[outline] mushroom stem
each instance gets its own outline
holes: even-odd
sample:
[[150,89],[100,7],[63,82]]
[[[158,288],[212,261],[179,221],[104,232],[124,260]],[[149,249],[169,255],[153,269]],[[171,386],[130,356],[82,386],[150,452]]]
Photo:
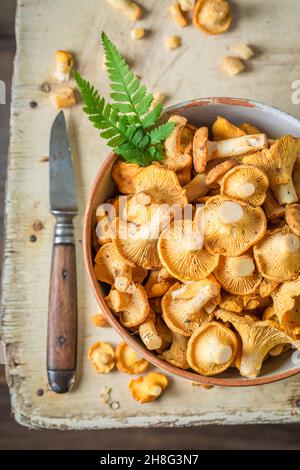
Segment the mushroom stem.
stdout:
[[230,224],[238,222],[243,219],[244,213],[243,208],[237,203],[229,201],[222,203],[219,209],[219,216],[221,220],[224,224]]
[[228,362],[232,357],[233,351],[231,346],[225,344],[216,337],[211,337],[208,341],[207,345],[204,352],[206,357],[202,358],[208,362],[218,364],[224,364]]
[[261,352],[259,349],[258,351],[252,350],[249,352],[243,350],[243,351],[240,368],[240,373],[242,376],[250,378],[254,378],[258,376],[260,372],[262,364],[262,359]]
[[196,199],[206,195],[210,188],[209,187],[206,183],[205,181],[207,176],[203,173],[199,174],[197,174],[188,184],[184,186],[188,200],[188,202],[192,202]]
[[165,205],[162,205],[158,207],[149,223],[142,226],[138,232],[139,234],[138,238],[145,239],[155,239],[159,238],[159,235],[164,228],[170,223],[170,212],[169,207]]
[[[204,285],[192,299],[185,300],[185,310],[188,314],[192,314],[196,313],[210,300],[215,297],[219,294],[219,290],[216,284],[209,283],[206,285]],[[174,300],[178,299],[179,300],[184,299],[185,295],[185,290],[187,290],[189,286],[183,286],[183,287],[172,292],[172,296]]]
[[216,158],[221,158],[239,156],[243,155],[250,152],[254,152],[262,149],[267,147],[267,138],[265,134],[256,134],[252,135],[247,135],[225,140],[221,140],[216,142],[209,141],[207,142],[208,148],[208,161]]
[[118,313],[122,311],[129,303],[131,299],[131,295],[127,293],[121,292],[117,290],[113,289],[112,288],[109,294],[105,299],[108,305],[113,311]]
[[148,194],[141,192],[136,195],[136,200],[140,205],[147,206],[151,204],[151,198]]
[[153,321],[150,317],[146,321],[139,326],[139,333],[141,338],[147,349],[152,350],[158,349],[160,348],[162,344],[162,340],[158,334]]
[[121,292],[126,292],[132,280],[132,268],[124,263],[119,270],[115,272],[115,284],[114,282],[115,289]]
[[291,178],[288,183],[284,184],[276,185],[273,186],[273,191],[277,199],[280,204],[289,204],[294,203],[298,201],[298,199],[293,183],[292,178]]
[[241,195],[245,197],[249,197],[253,195],[255,193],[255,189],[256,189],[254,184],[250,182],[246,183],[245,183],[240,186],[240,191]]
[[251,276],[255,270],[255,266],[253,260],[250,256],[245,255],[243,256],[237,257],[232,259],[232,268],[235,275],[239,277],[244,277]]

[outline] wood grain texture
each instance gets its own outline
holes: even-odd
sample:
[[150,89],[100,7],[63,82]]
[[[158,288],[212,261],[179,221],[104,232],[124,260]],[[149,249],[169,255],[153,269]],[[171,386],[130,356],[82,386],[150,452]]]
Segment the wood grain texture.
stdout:
[[[186,425],[300,422],[299,393],[300,379],[296,377],[280,383],[244,390],[215,388],[207,390],[178,379],[171,379],[171,385],[157,402],[141,406],[134,402],[128,392],[129,377],[115,372],[105,376],[95,374],[86,357],[87,349],[92,342],[100,339],[116,345],[120,338],[110,329],[100,330],[91,325],[90,316],[98,311],[86,277],[80,246],[81,232],[81,217],[76,218],[77,259],[79,295],[78,303],[79,319],[78,381],[73,391],[66,396],[58,396],[48,389],[46,373],[47,298],[50,268],[50,254],[54,221],[48,210],[48,163],[40,161],[48,154],[49,130],[56,114],[50,103],[49,95],[39,90],[43,82],[51,80],[55,50],[61,48],[73,51],[76,55],[79,70],[107,95],[107,79],[101,67],[99,33],[103,28],[120,47],[137,72],[152,90],[169,93],[169,104],[197,97],[217,95],[246,97],[269,103],[300,117],[300,107],[291,102],[291,82],[300,78],[298,33],[300,25],[300,4],[295,0],[287,0],[283,8],[281,0],[261,2],[257,0],[235,2],[235,20],[231,31],[220,37],[207,37],[191,26],[181,31],[169,20],[168,1],[149,0],[139,2],[147,7],[148,13],[140,24],[152,31],[143,42],[130,40],[132,25],[103,0],[89,0],[58,0],[46,3],[35,0],[19,1],[17,20],[18,52],[15,65],[14,92],[12,107],[11,140],[6,214],[7,223],[2,305],[3,312],[2,331],[7,346],[8,362],[7,368],[13,413],[17,421],[27,426],[66,429],[94,429],[114,427],[150,426],[161,427]],[[80,210],[82,216],[92,179],[107,153],[107,149],[78,107],[66,112],[73,150],[74,166]],[[234,78],[223,77],[218,68],[218,61],[239,40],[247,41],[257,49],[256,58],[248,65],[246,73]],[[99,393],[102,386],[111,386],[113,399],[120,402],[120,410],[114,411],[99,401]],[[181,34],[183,47],[173,52],[164,51],[164,38],[170,34]],[[28,106],[32,99],[39,104],[34,110]],[[43,396],[37,395],[37,390],[43,390]],[[33,233],[37,241],[31,242]]]

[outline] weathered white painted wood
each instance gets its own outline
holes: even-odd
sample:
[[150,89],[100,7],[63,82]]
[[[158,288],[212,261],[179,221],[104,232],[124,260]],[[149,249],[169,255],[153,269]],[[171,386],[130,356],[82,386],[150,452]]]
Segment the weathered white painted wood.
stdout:
[[[300,106],[293,105],[291,98],[291,82],[300,78],[299,52],[300,4],[295,0],[268,0],[236,1],[234,24],[230,32],[219,37],[207,37],[191,26],[181,31],[169,20],[167,0],[145,0],[140,2],[147,7],[148,13],[140,23],[152,32],[144,41],[133,41],[128,37],[133,24],[109,6],[105,0],[53,0],[49,2],[38,0],[20,0],[17,15],[17,31],[18,49],[15,66],[11,129],[11,140],[6,211],[7,223],[2,302],[3,313],[2,332],[6,344],[8,361],[7,376],[10,387],[13,413],[20,423],[33,427],[84,429],[131,426],[170,426],[215,423],[292,422],[300,420],[300,408],[295,405],[300,393],[300,378],[295,378],[272,385],[246,389],[204,389],[178,379],[171,379],[171,385],[161,399],[152,404],[137,405],[126,390],[130,377],[115,372],[105,376],[95,374],[86,358],[87,347],[98,338],[117,344],[119,337],[110,329],[97,329],[90,324],[90,316],[98,310],[85,274],[80,244],[82,215],[92,179],[106,154],[107,149],[78,107],[66,112],[73,149],[80,213],[76,220],[77,251],[78,255],[79,321],[78,379],[76,389],[66,396],[58,396],[47,389],[45,369],[47,302],[53,222],[48,210],[48,164],[39,162],[41,158],[48,155],[49,130],[56,113],[49,101],[49,96],[39,90],[43,82],[51,80],[54,52],[59,48],[74,51],[80,71],[107,94],[107,80],[101,66],[102,55],[99,43],[100,32],[103,28],[119,46],[150,88],[170,94],[170,103],[203,96],[222,95],[252,98],[275,105],[300,117]],[[235,78],[227,78],[220,73],[217,66],[219,60],[237,40],[247,41],[257,49],[257,56],[251,63],[247,72]],[[120,402],[121,408],[115,412],[99,401],[99,392],[103,385],[112,386],[112,398]],[[176,33],[182,35],[183,47],[173,52],[164,51],[164,37]],[[41,221],[44,228],[36,233],[32,224]],[[36,110],[28,107],[31,100],[39,102]],[[37,241],[33,244],[29,237],[36,234]],[[36,395],[39,389],[45,390],[43,396]]]

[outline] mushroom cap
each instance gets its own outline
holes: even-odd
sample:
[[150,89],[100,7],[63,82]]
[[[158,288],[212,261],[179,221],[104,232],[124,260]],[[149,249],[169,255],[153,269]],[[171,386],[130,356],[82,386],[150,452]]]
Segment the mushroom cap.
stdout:
[[[96,276],[99,281],[104,282],[110,285],[114,285],[115,278],[120,273],[124,272],[124,266],[126,269],[126,264],[122,258],[118,254],[113,244],[114,243],[107,243],[99,249],[96,255],[95,260],[94,271]],[[137,267],[132,269],[132,277],[133,281],[142,283],[147,275],[147,270],[141,267]],[[127,266],[128,270],[131,270],[130,266]]]
[[156,372],[152,372],[148,374],[140,377],[136,379],[132,379],[129,384],[129,388],[132,395],[134,399],[140,403],[147,403],[152,401],[159,397],[168,384],[168,380],[166,376],[162,374]]
[[238,256],[246,252],[249,248],[260,240],[264,235],[266,231],[266,219],[263,210],[259,207],[254,207],[247,204],[243,201],[235,200],[226,196],[219,196],[217,195],[210,198],[206,203],[204,207],[204,235],[205,245],[208,251],[212,253],[219,253],[223,255],[233,257]]
[[95,342],[89,347],[88,352],[88,358],[98,373],[108,373],[114,368],[115,364],[115,355],[114,351],[112,347],[109,343],[101,342]]
[[248,316],[242,317],[236,314],[220,309],[216,313],[216,317],[220,318],[224,321],[230,321],[239,334],[243,344],[240,371],[241,375],[251,378],[258,376],[264,359],[271,349],[280,344],[293,344],[293,339],[288,335],[275,323],[269,320],[261,321],[256,321],[252,318]]
[[132,222],[138,225],[144,225],[151,220],[151,216],[157,208],[157,204],[151,204],[151,199],[149,204],[141,204],[138,199],[144,193],[139,193],[138,195],[134,195],[127,200],[124,210],[121,215],[123,220],[128,222]]
[[[212,126],[212,130],[214,141],[217,141],[229,139],[242,136],[247,134],[247,132],[236,126],[232,123],[223,117],[219,116],[218,116],[216,120],[213,124]],[[255,131],[254,134],[256,133]]]
[[266,297],[270,296],[277,287],[279,283],[278,281],[275,281],[268,279],[263,278],[259,286],[259,293],[262,298],[266,298]]
[[196,173],[203,173],[205,169],[208,159],[209,153],[207,144],[209,135],[207,127],[200,127],[195,133],[193,141],[193,160],[194,168]]
[[168,327],[174,332],[186,336],[191,336],[192,332],[204,322],[208,317],[207,313],[201,308],[194,313],[190,313],[190,301],[183,299],[173,299],[172,293],[181,287],[181,283],[175,283],[164,296],[161,303],[163,319]]
[[143,193],[149,195],[153,203],[173,205],[176,204],[182,207],[187,203],[187,198],[185,194],[185,190],[180,186],[175,172],[161,167],[153,164],[140,170],[134,179],[135,189],[136,187],[136,193]]
[[121,160],[117,160],[112,169],[112,177],[117,186],[120,193],[127,194],[131,194],[135,192],[134,178],[136,174],[140,171],[141,167],[139,165],[131,163],[126,163]]
[[191,166],[192,158],[189,152],[191,151],[191,146],[194,134],[192,127],[187,124],[187,119],[181,116],[174,115],[167,121],[174,123],[175,126],[172,132],[169,136],[164,142],[165,150],[165,157],[162,163],[163,166],[169,169],[178,171]]
[[223,179],[224,175],[235,166],[235,162],[231,160],[225,160],[217,165],[210,169],[206,176],[205,181],[206,185],[220,184]]
[[286,206],[285,210],[285,214],[286,222],[291,229],[296,235],[300,237],[300,204],[290,204]]
[[242,200],[254,206],[260,206],[264,202],[269,185],[268,179],[265,173],[258,168],[252,166],[242,165],[238,165],[227,172],[222,179],[221,188],[221,194],[235,199]]
[[197,0],[197,1],[194,7],[193,20],[194,25],[204,32],[208,34],[214,35],[223,33],[229,29],[232,19],[229,5],[227,0]]
[[271,187],[288,183],[292,178],[292,172],[297,156],[300,151],[300,140],[290,135],[286,135],[276,140],[269,149],[264,149],[260,152],[255,153],[244,157],[242,163],[255,166],[265,172],[269,180]]
[[300,266],[300,240],[287,225],[267,232],[264,238],[257,243],[254,248],[254,256],[258,270],[262,276],[268,279],[280,282],[286,281],[299,274]]
[[237,340],[236,336],[232,330],[218,322],[212,321],[214,322],[208,322],[195,330],[188,342],[187,353],[187,359],[190,367],[199,373],[206,376],[210,376],[218,374],[224,371],[233,363],[237,350]]
[[219,305],[221,309],[227,310],[231,312],[237,313],[241,313],[243,311],[244,307],[243,297],[226,293],[222,295],[222,299]]
[[203,245],[203,237],[196,227],[195,223],[189,220],[175,221],[171,223],[169,228],[166,229],[161,233],[158,244],[158,251],[160,259],[163,265],[172,276],[180,280],[197,280],[202,279],[209,275],[217,266],[219,259],[219,255],[208,252]]
[[173,332],[172,335],[172,343],[170,349],[162,353],[162,358],[167,362],[179,368],[184,369],[188,369],[188,364],[186,356],[188,338],[180,334]]
[[221,256],[219,263],[214,272],[216,278],[227,292],[237,295],[242,295],[254,293],[260,284],[262,279],[256,268],[252,253],[246,253],[237,257],[229,257]]
[[144,322],[147,318],[150,312],[150,308],[146,292],[142,285],[138,283],[131,283],[130,290],[127,291],[130,295],[130,300],[129,302],[120,313],[119,316],[120,323],[127,328],[131,328],[139,325]]
[[167,292],[170,287],[175,281],[175,280],[171,281],[170,279],[168,280],[159,280],[159,278],[160,270],[152,270],[149,274],[148,278],[144,286],[146,292],[148,297],[148,299],[155,297],[161,297]]
[[257,127],[250,123],[243,123],[239,125],[239,128],[247,134],[250,135],[255,134],[259,134],[263,132],[257,128]]
[[136,374],[143,373],[148,368],[149,364],[145,359],[140,358],[136,352],[125,342],[118,343],[115,353],[116,365],[118,370],[125,373],[130,374]]
[[298,276],[295,280],[287,281],[278,286],[272,293],[271,295],[273,302],[273,311],[276,316],[280,319],[284,313],[293,309],[295,305],[295,300],[300,294],[300,277]]

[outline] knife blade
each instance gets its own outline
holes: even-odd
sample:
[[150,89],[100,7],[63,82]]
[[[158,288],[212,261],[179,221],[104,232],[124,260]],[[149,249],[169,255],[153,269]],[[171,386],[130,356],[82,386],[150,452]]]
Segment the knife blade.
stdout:
[[50,211],[56,218],[52,256],[50,279],[48,321],[47,358],[47,367],[48,381],[52,390],[57,393],[65,393],[69,391],[75,379],[77,338],[77,297],[76,274],[76,258],[73,219],[78,212],[71,152],[64,115],[62,110],[56,118],[52,126],[50,138],[49,169],[49,181]]

